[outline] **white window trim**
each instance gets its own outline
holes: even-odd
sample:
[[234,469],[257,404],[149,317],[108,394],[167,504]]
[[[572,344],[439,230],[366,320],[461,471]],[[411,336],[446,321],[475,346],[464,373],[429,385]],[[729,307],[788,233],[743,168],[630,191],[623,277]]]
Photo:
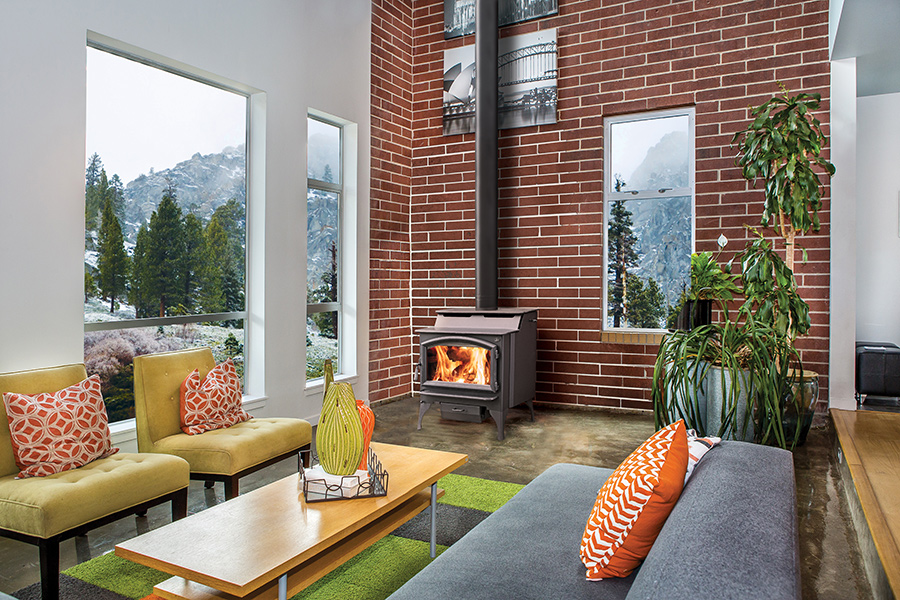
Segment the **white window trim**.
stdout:
[[[604,118],[604,178],[603,201],[603,260],[602,311],[601,330],[607,332],[645,334],[655,334],[667,332],[662,328],[648,328],[614,327],[608,325],[608,243],[607,236],[610,207],[615,200],[656,199],[689,196],[691,200],[691,252],[695,252],[696,236],[696,147],[695,108],[691,107],[651,111],[608,117]],[[652,119],[667,118],[677,116],[688,116],[688,121],[690,162],[689,167],[689,187],[673,189],[662,192],[652,190],[617,192],[613,190],[614,175],[612,171],[612,139],[611,130],[613,125],[623,123],[644,121]]]
[[[358,174],[358,125],[345,119],[315,109],[309,108],[308,117],[323,121],[341,128],[341,183],[339,216],[340,224],[338,256],[340,261],[339,276],[339,338],[338,345],[340,373],[335,376],[337,381],[346,381],[352,384],[358,380],[358,328],[360,323],[359,310],[359,289],[356,275],[358,268],[359,223],[358,218],[359,187]],[[306,397],[321,395],[323,383],[322,377],[306,381]],[[306,322],[308,304],[304,303],[304,325]],[[304,191],[304,199],[310,186],[307,178],[307,187]],[[306,361],[304,345],[304,366]]]
[[[265,337],[264,333],[265,281],[265,215],[266,129],[267,95],[262,90],[198,68],[90,30],[86,34],[86,45],[104,51],[247,97],[246,158],[246,213],[245,308],[240,315],[228,312],[225,316],[244,319],[244,387],[243,404],[246,410],[263,410],[266,404],[265,385]],[[127,441],[131,439],[135,426],[133,418],[109,424],[114,434]],[[151,326],[158,325],[147,321],[167,321],[171,318],[161,319],[138,319],[126,321],[128,327]],[[208,315],[197,315],[197,323],[208,319]],[[102,329],[104,325],[90,324],[97,329]]]

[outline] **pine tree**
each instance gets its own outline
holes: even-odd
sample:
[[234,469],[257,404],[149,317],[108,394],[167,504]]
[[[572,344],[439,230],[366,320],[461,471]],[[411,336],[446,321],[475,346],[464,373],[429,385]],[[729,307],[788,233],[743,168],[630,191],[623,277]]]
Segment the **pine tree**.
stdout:
[[240,285],[243,285],[245,266],[246,215],[244,206],[233,198],[215,210],[212,216],[218,219],[228,238],[231,254],[234,261],[235,270],[238,275]]
[[666,316],[664,297],[658,284],[653,278],[648,278],[646,286],[641,278],[633,274],[627,274],[627,291],[626,304],[628,308],[627,317],[628,325],[635,328],[654,329],[660,328],[662,319]]
[[91,298],[95,296],[97,292],[94,278],[91,273],[89,265],[85,262],[84,275],[84,300],[86,304]]
[[154,298],[158,307],[158,316],[162,317],[166,315],[168,307],[173,307],[183,302],[183,285],[181,278],[184,253],[184,244],[182,214],[177,204],[176,190],[173,182],[169,180],[163,193],[161,201],[151,216],[145,250],[145,271],[146,281],[142,282],[148,297]]
[[330,164],[326,164],[324,168],[323,176],[322,177],[322,181],[330,183],[333,183],[333,175],[332,170]]
[[200,300],[203,313],[216,313],[225,311],[224,274],[230,258],[227,235],[214,214],[208,223],[204,232],[204,257],[201,272]]
[[203,258],[204,244],[203,226],[199,218],[192,213],[187,213],[184,217],[183,225],[184,251],[181,267],[181,279],[183,286],[183,305],[190,312],[194,312],[195,308],[200,304],[199,297],[200,282]]
[[98,226],[100,212],[102,209],[102,194],[100,190],[101,174],[105,180],[105,171],[103,168],[102,162],[98,154],[94,153],[90,158],[85,177],[85,230],[96,230]]
[[613,316],[613,327],[620,327],[622,322],[626,318],[627,276],[628,270],[638,265],[639,258],[635,247],[637,239],[632,230],[631,212],[626,209],[624,200],[617,200],[612,202],[607,232],[608,240],[608,273],[613,275],[613,285],[609,288],[608,307],[608,313]]
[[[114,312],[118,304],[117,299],[125,293],[128,274],[129,260],[124,245],[124,239],[119,221],[115,214],[111,195],[108,189],[102,207],[100,228],[98,234],[98,279],[97,283],[100,295],[110,301],[110,313]],[[101,172],[101,190],[105,179],[105,172]]]
[[125,194],[124,185],[117,173],[115,174],[109,179],[109,186],[113,202],[114,211],[121,224],[125,219]]
[[146,225],[142,225],[137,233],[132,259],[131,282],[129,292],[129,301],[134,305],[137,318],[147,318],[155,316],[153,302],[147,291],[149,286],[150,276],[147,266],[147,254],[146,250],[148,243],[149,231]]

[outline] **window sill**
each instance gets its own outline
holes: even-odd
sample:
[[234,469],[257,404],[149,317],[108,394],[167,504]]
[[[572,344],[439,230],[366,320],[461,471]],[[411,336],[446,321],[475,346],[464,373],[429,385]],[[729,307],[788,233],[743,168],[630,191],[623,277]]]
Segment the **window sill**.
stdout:
[[657,345],[662,341],[666,334],[662,332],[644,331],[637,331],[633,332],[625,331],[601,331],[600,341],[610,343],[632,344]]

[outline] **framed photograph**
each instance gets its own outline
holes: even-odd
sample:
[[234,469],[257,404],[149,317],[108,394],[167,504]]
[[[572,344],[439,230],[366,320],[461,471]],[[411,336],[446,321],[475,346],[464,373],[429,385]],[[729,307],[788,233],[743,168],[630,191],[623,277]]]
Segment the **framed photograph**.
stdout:
[[[500,39],[498,51],[499,89],[498,100],[500,129],[555,123],[557,99],[557,57],[556,28]],[[444,50],[443,101],[443,135],[452,135],[474,132],[475,110],[475,90],[476,82],[474,45]]]
[[[558,0],[499,0],[498,9],[498,21],[500,26],[508,25],[539,18],[558,13]],[[474,33],[475,29],[475,0],[444,0],[444,25],[445,39],[449,39]]]

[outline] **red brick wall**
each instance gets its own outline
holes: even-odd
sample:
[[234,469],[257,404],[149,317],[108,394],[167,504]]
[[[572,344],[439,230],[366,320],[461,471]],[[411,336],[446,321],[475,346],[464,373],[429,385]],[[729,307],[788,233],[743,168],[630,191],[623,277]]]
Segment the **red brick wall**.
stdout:
[[411,128],[413,51],[412,36],[412,0],[374,0],[372,4],[372,110],[371,133],[372,141],[370,207],[370,299],[369,400],[381,400],[410,393],[412,374],[411,368],[410,285],[410,243],[409,210],[413,133]]
[[[821,92],[824,106],[818,116],[828,130],[829,65],[827,51],[827,0],[755,0],[731,3],[724,0],[599,2],[560,0],[559,15],[500,29],[502,37],[556,27],[559,52],[558,123],[500,131],[500,305],[539,309],[538,401],[647,409],[655,344],[610,343],[601,339],[603,279],[602,260],[603,117],[670,107],[693,106],[696,112],[696,250],[715,249],[719,233],[727,235],[731,252],[744,246],[743,224],[759,225],[763,193],[746,183],[733,163],[732,134],[747,125],[749,109],[779,91],[778,80],[792,91]],[[409,271],[374,269],[375,230],[384,227],[383,220],[373,221],[373,296],[388,287],[409,292],[412,330],[432,324],[436,308],[474,305],[474,134],[443,136],[440,128],[443,49],[474,43],[474,36],[443,40],[443,0],[416,1],[412,15],[412,56],[411,172],[409,180]],[[800,344],[806,366],[822,374],[820,399],[827,399],[829,250],[827,197],[820,232],[802,239],[810,260],[799,268],[801,292],[812,308],[813,329]],[[375,308],[371,318],[373,351],[388,339],[398,342],[389,360],[407,360],[389,375],[374,359],[371,391],[407,393],[416,347],[399,347],[418,336],[396,335],[395,323]],[[374,108],[384,102],[373,72]],[[375,55],[391,42],[374,34]],[[374,126],[376,161],[384,160]]]

